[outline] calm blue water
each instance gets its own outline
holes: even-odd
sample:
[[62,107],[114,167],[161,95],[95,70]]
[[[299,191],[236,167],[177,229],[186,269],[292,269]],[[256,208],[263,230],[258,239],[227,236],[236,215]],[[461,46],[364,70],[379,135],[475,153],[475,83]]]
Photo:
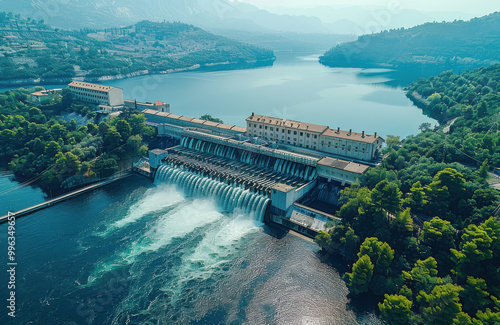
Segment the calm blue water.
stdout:
[[352,129],[359,132],[363,130],[371,134],[375,132],[383,136],[390,134],[403,137],[419,133],[418,126],[424,122],[437,123],[433,120],[427,117],[407,99],[402,88],[389,87],[390,79],[377,69],[329,68],[318,63],[316,55],[277,54],[277,59],[273,66],[255,69],[211,72],[189,72],[166,75],[154,75],[107,82],[103,84],[124,88],[124,97],[151,102],[160,100],[171,104],[171,112],[181,115],[196,117],[207,114],[221,118],[225,123],[246,126],[245,119],[252,113],[327,125],[333,128]]
[[[13,321],[7,317],[5,311],[0,313],[0,324],[290,324],[381,324],[373,313],[357,311],[350,305],[346,296],[348,291],[336,270],[321,261],[316,245],[289,234],[280,239],[269,234],[272,230],[237,211],[233,213],[221,213],[215,203],[207,199],[187,197],[173,187],[155,186],[147,179],[135,176],[17,220],[17,319]],[[0,227],[0,248],[6,258],[6,224]],[[2,300],[7,299],[7,276],[2,272],[0,278]],[[0,196],[2,206],[17,196],[13,191]],[[36,190],[32,190],[33,198],[23,189],[27,204],[38,202]],[[3,172],[1,179],[4,187],[16,186]]]
[[[18,264],[16,277],[17,317],[15,322],[8,318],[6,307],[0,314],[0,324],[338,324],[381,324],[373,312],[360,311],[351,305],[347,297],[348,291],[337,270],[321,261],[316,245],[289,234],[282,238],[267,227],[241,212],[223,213],[214,201],[201,197],[188,197],[175,187],[155,186],[148,179],[133,177],[19,219],[16,226],[16,255]],[[418,132],[418,126],[424,122],[432,122],[407,100],[402,89],[387,86],[388,79],[375,70],[333,69],[321,66],[312,56],[280,56],[273,67],[248,70],[212,72],[194,72],[136,78],[105,83],[123,88],[126,97],[147,101],[161,100],[171,104],[173,113],[191,116],[199,116],[206,113],[222,118],[226,123],[244,125],[244,119],[252,112],[328,125],[332,127],[404,136]],[[16,189],[19,185],[8,171],[0,171],[0,215],[44,201],[45,196],[38,188],[27,186]],[[7,227],[0,224],[0,253],[2,262],[7,260]],[[0,272],[0,298],[5,302],[8,297],[6,272]]]

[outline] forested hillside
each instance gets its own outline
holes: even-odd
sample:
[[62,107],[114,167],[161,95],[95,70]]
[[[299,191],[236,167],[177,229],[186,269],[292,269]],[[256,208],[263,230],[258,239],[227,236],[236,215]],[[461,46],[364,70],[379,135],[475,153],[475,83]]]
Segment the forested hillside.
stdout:
[[105,30],[83,30],[79,32],[54,29],[43,22],[27,19],[0,12],[0,69],[4,81],[19,79],[45,79],[62,78],[68,79],[78,77],[91,81],[102,76],[114,76],[135,73],[161,73],[175,71],[179,69],[211,67],[216,64],[232,64],[232,68],[240,68],[257,64],[272,64],[274,56],[272,51],[245,44],[209,33],[192,25],[177,23],[156,23],[144,21],[128,27]]
[[463,70],[500,62],[500,11],[484,17],[473,19],[469,21],[457,21],[446,23],[428,23],[408,29],[403,28],[374,34],[360,36],[357,41],[341,44],[329,50],[320,58],[320,62],[325,65],[335,67],[373,67],[377,66],[401,68],[428,67],[439,67],[441,71],[449,69]]
[[331,253],[343,256],[352,267],[344,278],[353,295],[372,295],[380,301],[379,308],[384,318],[391,324],[498,324],[500,320],[500,248],[499,193],[489,185],[490,173],[500,167],[499,99],[500,65],[464,72],[461,76],[447,71],[438,76],[417,81],[409,87],[409,95],[418,99],[428,112],[441,120],[457,117],[452,126],[431,130],[429,125],[421,125],[422,133],[401,141],[392,135],[387,138],[387,157],[380,166],[370,169],[360,183],[343,190],[341,197],[342,206],[339,213],[343,223],[328,232],[321,232],[315,240]]
[[[32,90],[21,89],[0,93],[0,163],[7,166],[23,181],[37,182],[45,190],[61,190],[61,186],[70,187],[97,180],[102,177],[107,177],[120,170],[123,162],[128,158],[143,156],[147,150],[147,143],[156,137],[156,130],[144,124],[145,118],[143,114],[133,114],[122,118],[114,117],[96,124],[94,109],[81,102],[75,101],[72,95],[67,89],[61,94],[52,95],[41,107],[35,107],[30,103],[29,94]],[[72,112],[73,119],[65,118],[61,116]],[[80,124],[74,120],[80,120]]]

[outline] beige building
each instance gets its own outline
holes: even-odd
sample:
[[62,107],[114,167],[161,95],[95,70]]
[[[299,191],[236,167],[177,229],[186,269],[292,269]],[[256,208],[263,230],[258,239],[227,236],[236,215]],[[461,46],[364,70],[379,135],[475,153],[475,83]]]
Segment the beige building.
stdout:
[[[246,129],[241,127],[208,121],[190,117],[149,109],[142,110],[148,122],[152,122],[158,124],[166,124],[175,126],[206,130],[211,132],[231,134],[234,135],[240,135],[245,133]],[[160,125],[159,129],[161,132],[161,125]]]
[[350,131],[336,130],[331,129],[327,126],[313,124],[253,114],[246,119],[247,125],[247,136],[252,137],[257,137],[267,141],[274,141],[280,143],[311,149],[345,157],[367,161],[373,161],[379,154],[384,143],[384,139],[376,135],[369,135],[364,132],[358,133]]
[[110,106],[111,107],[120,106],[124,105],[123,90],[119,88],[101,85],[83,82],[74,81],[68,85],[71,92],[75,95],[77,99],[82,101],[92,103],[98,105]]
[[247,136],[252,137],[258,137],[267,141],[273,141],[312,149],[319,150],[320,136],[329,127],[319,125],[276,118],[266,116],[256,115],[252,113],[250,117],[246,119],[247,123]]
[[366,161],[371,161],[378,156],[381,151],[384,139],[379,136],[365,134],[365,132],[359,133],[337,129],[338,130],[327,129],[320,137],[320,141],[319,150],[325,152],[337,155],[356,159]]

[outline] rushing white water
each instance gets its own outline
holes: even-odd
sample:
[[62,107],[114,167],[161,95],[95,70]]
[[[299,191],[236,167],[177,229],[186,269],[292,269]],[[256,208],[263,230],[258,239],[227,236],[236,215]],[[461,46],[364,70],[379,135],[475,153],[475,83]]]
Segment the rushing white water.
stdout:
[[270,201],[267,197],[253,193],[240,187],[226,184],[226,183],[196,174],[192,172],[164,165],[158,169],[155,180],[155,184],[170,184],[175,185],[182,189],[188,196],[197,197],[205,197],[214,199],[220,208],[226,211],[232,212],[236,209],[241,209],[245,215],[253,215],[257,221],[262,222],[267,207]]
[[241,241],[248,235],[255,232],[260,231],[263,224],[251,219],[240,211],[237,210],[232,216],[223,218],[206,230],[203,234],[203,239],[190,252],[183,255],[181,267],[176,272],[177,283],[172,289],[172,286],[164,287],[163,290],[176,293],[180,293],[185,284],[192,280],[205,280],[211,277],[214,272],[233,260],[234,256],[244,243]]
[[159,186],[147,190],[141,200],[131,206],[128,211],[125,217],[112,223],[107,227],[106,231],[101,234],[102,236],[106,236],[116,230],[127,226],[138,221],[145,216],[151,213],[177,204],[185,200],[181,193],[172,187],[164,186]]
[[[108,235],[114,231],[139,221],[148,214],[161,213],[154,222],[153,226],[137,239],[131,242],[121,251],[113,255],[109,260],[99,264],[88,278],[87,285],[91,285],[106,272],[135,263],[141,255],[159,251],[172,243],[175,238],[183,238],[199,229],[209,229],[200,233],[203,237],[199,245],[195,247],[191,254],[184,256],[182,270],[178,277],[180,286],[185,281],[196,278],[207,279],[216,267],[225,261],[238,245],[239,240],[247,234],[259,229],[270,200],[266,197],[236,186],[229,185],[219,181],[169,166],[163,165],[158,169],[155,180],[156,188],[148,190],[143,198],[129,208],[125,217],[111,224],[104,234]],[[236,218],[230,218],[221,214],[220,209],[231,213],[236,211]],[[177,189],[185,190],[185,198]]]
[[91,284],[103,274],[118,268],[134,263],[141,254],[155,252],[172,243],[173,239],[184,237],[198,228],[202,228],[220,219],[223,215],[217,211],[214,200],[197,199],[196,200],[188,202],[180,207],[175,208],[160,216],[152,228],[145,233],[138,239],[132,242],[123,250],[115,255],[108,261],[100,264],[92,273],[89,277],[87,284]]

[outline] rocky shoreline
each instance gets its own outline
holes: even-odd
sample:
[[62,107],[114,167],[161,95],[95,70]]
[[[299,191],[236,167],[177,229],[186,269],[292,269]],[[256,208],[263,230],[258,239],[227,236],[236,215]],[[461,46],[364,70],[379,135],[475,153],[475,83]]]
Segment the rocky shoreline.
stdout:
[[244,63],[232,62],[223,62],[204,64],[197,64],[187,67],[174,69],[170,69],[162,71],[146,70],[141,70],[125,74],[101,76],[97,77],[71,77],[49,78],[36,78],[24,79],[4,80],[0,80],[0,87],[9,87],[34,86],[52,84],[65,84],[73,81],[98,82],[126,79],[139,76],[162,74],[168,74],[191,71],[198,70],[208,69],[212,70],[221,67],[221,70],[233,70],[251,68],[261,66],[272,65],[275,59],[274,57],[272,59],[260,61],[248,61]]

